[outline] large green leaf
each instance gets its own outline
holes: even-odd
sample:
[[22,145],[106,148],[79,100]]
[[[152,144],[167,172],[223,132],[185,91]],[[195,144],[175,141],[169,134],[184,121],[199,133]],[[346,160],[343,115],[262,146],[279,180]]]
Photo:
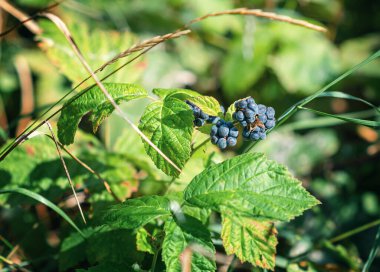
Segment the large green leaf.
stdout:
[[[121,52],[129,48],[138,42],[137,38],[130,32],[125,32],[105,31],[98,28],[92,30],[85,24],[81,23],[77,23],[70,21],[68,27],[72,36],[90,67],[94,70],[98,69],[105,63]],[[76,85],[90,75],[86,70],[75,55],[71,47],[59,29],[51,21],[41,21],[40,25],[44,30],[42,34],[38,37],[40,41],[39,45],[46,54],[52,63],[56,65],[63,74]],[[142,58],[125,67],[119,72],[106,79],[109,82],[115,82],[120,83],[129,82],[134,83],[139,79],[146,65],[142,65]],[[120,67],[124,61],[118,61],[108,66],[97,74],[101,78]],[[87,86],[93,81],[89,81],[85,86]]]
[[[170,95],[160,101],[156,101],[148,105],[141,119],[139,127],[144,134],[169,158],[180,168],[182,169],[186,162],[190,158],[191,148],[191,140],[193,128],[193,113],[186,103],[179,99]],[[144,142],[145,149],[147,153],[152,159],[156,166],[165,173],[171,176],[178,176],[179,172],[170,164],[154,149],[148,144]]]
[[210,208],[219,211],[221,206],[228,207],[237,212],[246,216],[251,216],[266,219],[280,220],[287,221],[301,214],[305,210],[319,203],[319,201],[312,196],[301,186],[301,182],[294,178],[285,167],[273,161],[267,160],[263,154],[259,153],[248,153],[233,158],[216,165],[207,168],[200,174],[193,179],[184,192],[184,199],[191,204],[201,207]]
[[214,98],[210,96],[204,96],[194,91],[186,89],[164,89],[156,88],[158,89],[153,89],[153,93],[162,98],[169,96],[175,97],[182,100],[188,100],[192,102],[198,106],[201,110],[210,115],[217,116],[221,111],[219,102]]
[[[166,235],[162,245],[162,256],[167,268],[166,272],[182,271],[181,259],[188,257],[191,258],[191,271],[215,271],[216,267],[214,257],[215,253],[215,249],[211,240],[210,233],[201,223],[201,222],[189,216],[185,216],[174,220],[174,219],[166,221],[164,229]],[[189,254],[184,254],[185,249]]]
[[235,254],[243,262],[248,261],[254,265],[264,268],[273,270],[275,265],[275,257],[277,241],[276,236],[277,232],[272,222],[264,221],[260,221],[253,218],[244,217],[237,215],[229,209],[223,208],[222,211],[222,230],[221,235],[223,242],[223,244],[227,254]]
[[112,206],[105,211],[102,222],[113,227],[131,229],[138,228],[144,225],[153,220],[163,216],[171,216],[170,205],[170,201],[166,197],[160,196],[143,196],[145,197],[136,198],[128,200],[123,203]]
[[[101,122],[113,112],[114,108],[110,102],[102,92],[98,86],[95,86],[82,95],[76,96],[67,102],[61,112],[61,115],[58,121],[58,136],[61,143],[67,145],[73,143],[75,134],[80,121],[83,116],[91,111],[90,120],[92,123],[94,132],[96,131]],[[147,96],[146,90],[135,84],[126,84],[104,83],[105,87],[117,104],[135,99],[142,98]]]

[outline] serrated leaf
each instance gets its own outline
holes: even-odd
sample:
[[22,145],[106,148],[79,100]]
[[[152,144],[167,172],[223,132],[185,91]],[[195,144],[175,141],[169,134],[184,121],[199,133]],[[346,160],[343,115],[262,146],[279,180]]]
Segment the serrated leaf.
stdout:
[[[111,103],[102,92],[98,86],[95,86],[84,94],[73,98],[69,101],[65,103],[65,107],[62,109],[60,117],[57,124],[58,128],[58,137],[61,143],[65,145],[73,143],[75,134],[80,121],[83,116],[91,111],[90,120],[92,123],[94,132],[96,131],[101,122],[111,114],[114,109]],[[147,91],[139,86],[134,84],[102,83],[117,104],[135,99],[142,98],[147,96]]]
[[138,228],[142,226],[155,219],[165,216],[171,216],[170,207],[170,201],[166,197],[160,196],[143,196],[145,197],[136,198],[128,200],[123,203],[112,206],[106,210],[103,216],[103,223],[116,228],[122,228],[131,229]]
[[223,208],[221,213],[222,219],[222,229],[221,236],[223,241],[223,245],[227,254],[234,254],[243,262],[247,261],[262,268],[274,270],[275,260],[276,246],[278,242],[276,236],[277,232],[272,222],[264,221],[260,221],[253,218],[243,217],[226,208]]
[[[189,216],[185,216],[181,221],[172,219],[165,222],[164,230],[166,235],[162,245],[162,256],[165,263],[167,272],[182,271],[181,259],[188,257],[191,258],[191,271],[216,271],[215,256],[215,249],[211,240],[209,231],[203,226],[201,222]],[[183,254],[185,250],[189,254]]]
[[214,98],[210,96],[204,96],[197,92],[191,90],[185,89],[160,89],[156,88],[158,89],[153,89],[153,93],[160,97],[160,98],[164,98],[168,96],[172,96],[178,98],[182,100],[188,100],[192,102],[198,106],[201,110],[208,114],[213,116],[217,116],[221,111],[219,102]]
[[193,179],[184,192],[184,199],[189,203],[200,207],[209,208],[219,211],[221,206],[228,207],[243,215],[248,216],[257,217],[261,219],[269,219],[286,221],[292,219],[296,216],[300,215],[306,210],[320,202],[312,196],[301,186],[301,182],[294,178],[285,167],[273,161],[267,160],[263,154],[259,153],[247,153],[233,158],[216,165],[207,168],[200,174]]
[[[171,96],[167,96],[161,101],[156,101],[148,105],[141,119],[139,127],[142,132],[168,157],[180,168],[182,169],[186,162],[190,158],[191,148],[191,140],[193,129],[193,114],[187,104],[179,99]],[[152,159],[156,166],[169,176],[178,176],[179,172],[170,164],[154,149],[144,141],[144,146],[147,153]]]

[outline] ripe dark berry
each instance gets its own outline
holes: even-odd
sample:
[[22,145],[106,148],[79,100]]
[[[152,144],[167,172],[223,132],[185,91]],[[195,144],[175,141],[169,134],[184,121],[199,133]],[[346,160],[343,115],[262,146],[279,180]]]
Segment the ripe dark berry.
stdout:
[[235,146],[237,142],[237,139],[234,137],[228,137],[227,140],[227,145],[233,147],[231,146]]
[[238,133],[239,133],[237,128],[236,127],[232,127],[229,132],[229,136],[231,136],[237,138],[238,137]]
[[225,149],[227,147],[227,143],[226,139],[222,138],[219,138],[218,142],[217,143],[218,147],[221,149]]

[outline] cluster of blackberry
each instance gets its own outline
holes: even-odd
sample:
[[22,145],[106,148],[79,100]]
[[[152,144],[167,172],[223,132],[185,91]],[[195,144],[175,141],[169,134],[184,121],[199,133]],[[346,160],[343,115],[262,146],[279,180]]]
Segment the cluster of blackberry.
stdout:
[[256,104],[254,99],[251,96],[246,98],[235,102],[235,111],[232,116],[234,120],[238,121],[243,126],[243,130],[242,135],[244,139],[257,141],[258,140],[264,140],[266,137],[266,130],[273,128],[275,124],[275,110],[271,107],[267,107],[261,104]]
[[[244,139],[257,141],[258,140],[264,140],[266,137],[266,131],[274,127],[275,123],[275,110],[271,107],[267,107],[261,104],[256,104],[254,99],[252,97],[248,97],[235,102],[235,111],[232,116],[234,120],[238,122],[242,125],[243,129],[242,135]],[[216,145],[221,149],[225,149],[227,147],[231,147],[236,145],[239,131],[233,122],[228,122],[218,117],[209,115],[205,113],[197,106],[190,101],[186,101],[192,110],[194,115],[194,126],[200,127],[207,123],[213,124],[210,134],[211,142]],[[224,116],[225,110],[221,105],[221,110]]]

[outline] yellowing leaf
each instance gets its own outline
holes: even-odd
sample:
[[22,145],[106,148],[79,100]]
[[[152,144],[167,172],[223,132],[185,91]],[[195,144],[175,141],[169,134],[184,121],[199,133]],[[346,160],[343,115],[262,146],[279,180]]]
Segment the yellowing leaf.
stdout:
[[277,232],[274,226],[274,224],[268,221],[262,221],[251,218],[240,216],[228,209],[224,208],[221,213],[222,217],[222,231],[221,235],[223,242],[223,244],[227,254],[234,254],[243,262],[247,261],[262,268],[274,270],[275,260],[276,246],[278,242],[276,236]]

